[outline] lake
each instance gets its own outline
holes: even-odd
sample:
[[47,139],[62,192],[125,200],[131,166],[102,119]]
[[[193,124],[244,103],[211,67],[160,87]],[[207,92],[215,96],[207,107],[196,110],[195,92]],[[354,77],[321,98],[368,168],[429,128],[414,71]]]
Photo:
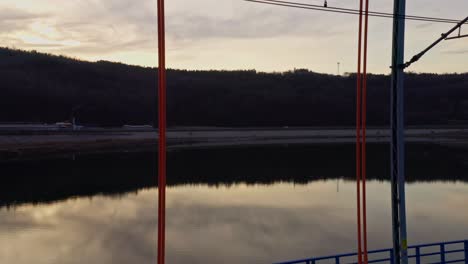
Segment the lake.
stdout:
[[[356,185],[354,181],[354,145],[293,146],[188,150],[169,153],[167,203],[167,263],[264,263],[308,257],[353,252],[356,248]],[[2,164],[3,171],[0,188],[0,263],[156,263],[157,214],[156,157],[154,153],[119,153],[121,154],[77,155],[52,159],[10,162]],[[410,244],[414,244],[464,239],[468,239],[468,211],[465,206],[468,199],[468,151],[433,145],[417,144],[408,146],[408,180],[407,189],[408,235]],[[388,179],[388,145],[370,145],[369,149],[368,214],[368,236],[370,249],[391,247],[390,187]]]

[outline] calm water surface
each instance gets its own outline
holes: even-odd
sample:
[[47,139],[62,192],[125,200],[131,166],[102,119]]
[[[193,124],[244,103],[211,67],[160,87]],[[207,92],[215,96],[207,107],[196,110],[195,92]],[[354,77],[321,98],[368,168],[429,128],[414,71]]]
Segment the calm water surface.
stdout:
[[[247,183],[252,180],[232,180],[228,184],[221,174],[219,185],[199,177],[193,182],[172,184],[167,192],[167,263],[270,263],[276,261],[354,251],[356,247],[355,183],[346,177],[315,178],[312,170],[303,173],[311,175],[306,183],[303,175],[292,175],[290,180],[279,180],[273,183]],[[155,263],[156,256],[157,196],[157,187],[150,184],[146,187],[122,191],[113,188],[94,191],[85,191],[85,195],[62,185],[62,196],[54,196],[50,181],[24,190],[12,181],[7,182],[17,195],[2,195],[3,205],[0,209],[0,263]],[[444,179],[437,180],[413,180],[407,186],[408,231],[410,244],[463,239],[468,239],[468,184],[462,180]],[[391,246],[390,189],[388,181],[373,179],[368,184],[368,231],[369,247],[373,249]],[[90,181],[81,182],[80,190],[97,187]],[[33,187],[42,188],[44,192],[30,194]],[[63,172],[61,177],[70,177],[76,173]],[[125,172],[123,177],[133,177],[132,173]],[[151,173],[135,170],[137,175]],[[258,174],[263,173],[257,168],[250,168]],[[230,167],[225,167],[226,175],[230,175]]]

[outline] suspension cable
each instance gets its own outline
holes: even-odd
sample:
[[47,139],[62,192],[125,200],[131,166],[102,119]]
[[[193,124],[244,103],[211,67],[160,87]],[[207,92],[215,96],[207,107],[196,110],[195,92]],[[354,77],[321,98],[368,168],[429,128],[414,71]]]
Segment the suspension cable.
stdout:
[[361,184],[361,126],[361,105],[362,107],[361,101],[362,97],[361,92],[362,92],[361,77],[362,79],[361,70],[361,65],[362,33],[362,23],[363,18],[362,14],[363,4],[363,0],[360,0],[359,15],[358,45],[358,58],[357,69],[356,104],[356,179],[357,201],[357,229],[358,251],[358,264],[362,264],[362,257],[361,218],[361,192],[360,188]]
[[369,0],[365,0],[364,25],[363,22],[363,0],[360,0],[359,15],[358,46],[357,80],[356,95],[356,178],[357,200],[357,228],[358,250],[358,264],[368,264],[367,234],[366,181],[366,150],[367,96],[367,64],[368,42],[368,28],[369,6]]
[[[348,8],[332,7],[328,5],[326,7],[318,5],[300,3],[298,2],[283,1],[277,0],[244,0],[244,1],[257,3],[277,6],[288,7],[310,10],[321,11],[335,13],[348,14],[355,15],[359,15],[359,10],[351,9]],[[373,17],[390,18],[399,17],[403,18],[407,20],[420,21],[435,23],[457,24],[461,20],[422,16],[406,15],[405,16],[382,12],[369,11],[368,15]]]
[[165,23],[164,0],[158,0],[157,4],[158,10],[158,88],[158,242],[158,253],[157,264],[165,264],[165,218],[166,184],[166,73],[165,50]]
[[362,178],[362,203],[363,237],[364,263],[368,264],[367,232],[367,219],[366,196],[366,137],[367,115],[367,64],[368,42],[368,28],[369,6],[369,0],[366,0],[364,31],[363,71],[362,86],[362,107],[361,112],[362,116],[361,119],[362,123],[361,128],[362,128],[361,155],[361,160],[362,164],[361,168]]

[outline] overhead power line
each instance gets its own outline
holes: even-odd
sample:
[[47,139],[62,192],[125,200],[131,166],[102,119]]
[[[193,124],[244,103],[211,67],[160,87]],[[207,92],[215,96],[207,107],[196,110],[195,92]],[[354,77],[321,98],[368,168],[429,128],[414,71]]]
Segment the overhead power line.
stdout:
[[462,27],[461,26],[458,28],[459,32],[458,30],[458,35],[456,36],[450,37],[446,37],[445,40],[450,40],[464,38],[468,37],[468,34],[466,34],[462,35],[461,32]]
[[[452,23],[457,23],[461,20],[451,19],[441,18],[429,17],[421,16],[407,15],[405,16],[394,16],[397,17],[402,17],[408,19],[412,18],[417,19],[425,19],[429,20],[446,21]],[[302,6],[320,8],[324,8],[324,6],[311,4],[307,4],[303,3],[287,1],[275,0],[263,0],[261,1],[273,2],[277,3],[290,4]],[[348,12],[359,12],[359,10],[346,8],[334,7],[327,5],[326,9],[330,9]],[[369,11],[369,15],[379,15],[388,16],[393,18],[394,14],[390,13],[382,12]]]
[[[361,14],[359,10],[346,8],[334,7],[329,6],[325,7],[320,5],[308,4],[301,3],[297,2],[284,1],[276,0],[243,0],[245,1],[276,6],[289,7],[310,10],[320,11],[345,14],[357,15]],[[421,16],[405,15],[406,16],[399,15],[395,15],[391,13],[369,11],[369,16],[387,18],[391,18],[398,17],[403,18],[407,20],[420,21],[428,22],[437,23],[458,24],[461,20],[441,18]],[[463,24],[468,24],[467,22]]]
[[421,52],[414,56],[413,56],[411,60],[400,66],[404,67],[402,68],[406,68],[408,67],[412,64],[416,62],[429,51],[437,45],[444,40],[446,40],[455,39],[465,37],[468,35],[460,35],[460,31],[459,30],[459,35],[455,37],[447,37],[450,35],[468,21],[468,17],[461,21],[455,26],[447,32],[441,35],[441,37],[439,38],[428,47]]

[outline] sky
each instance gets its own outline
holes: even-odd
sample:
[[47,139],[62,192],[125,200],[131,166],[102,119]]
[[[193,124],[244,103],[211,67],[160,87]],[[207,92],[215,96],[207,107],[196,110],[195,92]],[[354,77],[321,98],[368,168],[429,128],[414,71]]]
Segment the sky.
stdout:
[[[271,6],[237,0],[166,0],[167,62],[169,68],[200,70],[216,69],[221,70],[248,69],[271,72],[305,68],[318,72],[336,74],[338,61],[342,72],[355,72],[357,61],[357,38],[358,16]],[[1,0],[0,5],[0,45],[17,48],[64,55],[90,61],[105,60],[145,66],[157,66],[157,31],[156,0]],[[432,72],[439,73],[468,72],[468,38],[456,40],[445,41],[408,70],[416,72]],[[369,21],[369,73],[390,73],[392,23],[391,19],[371,17]],[[461,20],[468,15],[468,0],[407,0],[407,11],[408,15],[431,16]],[[408,59],[426,47],[453,25],[407,21],[406,58]],[[371,11],[392,12],[393,0],[371,0],[370,7]],[[328,0],[329,6],[352,8],[358,8],[358,0]],[[322,4],[324,0],[297,0],[303,3]],[[468,25],[463,31],[468,34]]]

